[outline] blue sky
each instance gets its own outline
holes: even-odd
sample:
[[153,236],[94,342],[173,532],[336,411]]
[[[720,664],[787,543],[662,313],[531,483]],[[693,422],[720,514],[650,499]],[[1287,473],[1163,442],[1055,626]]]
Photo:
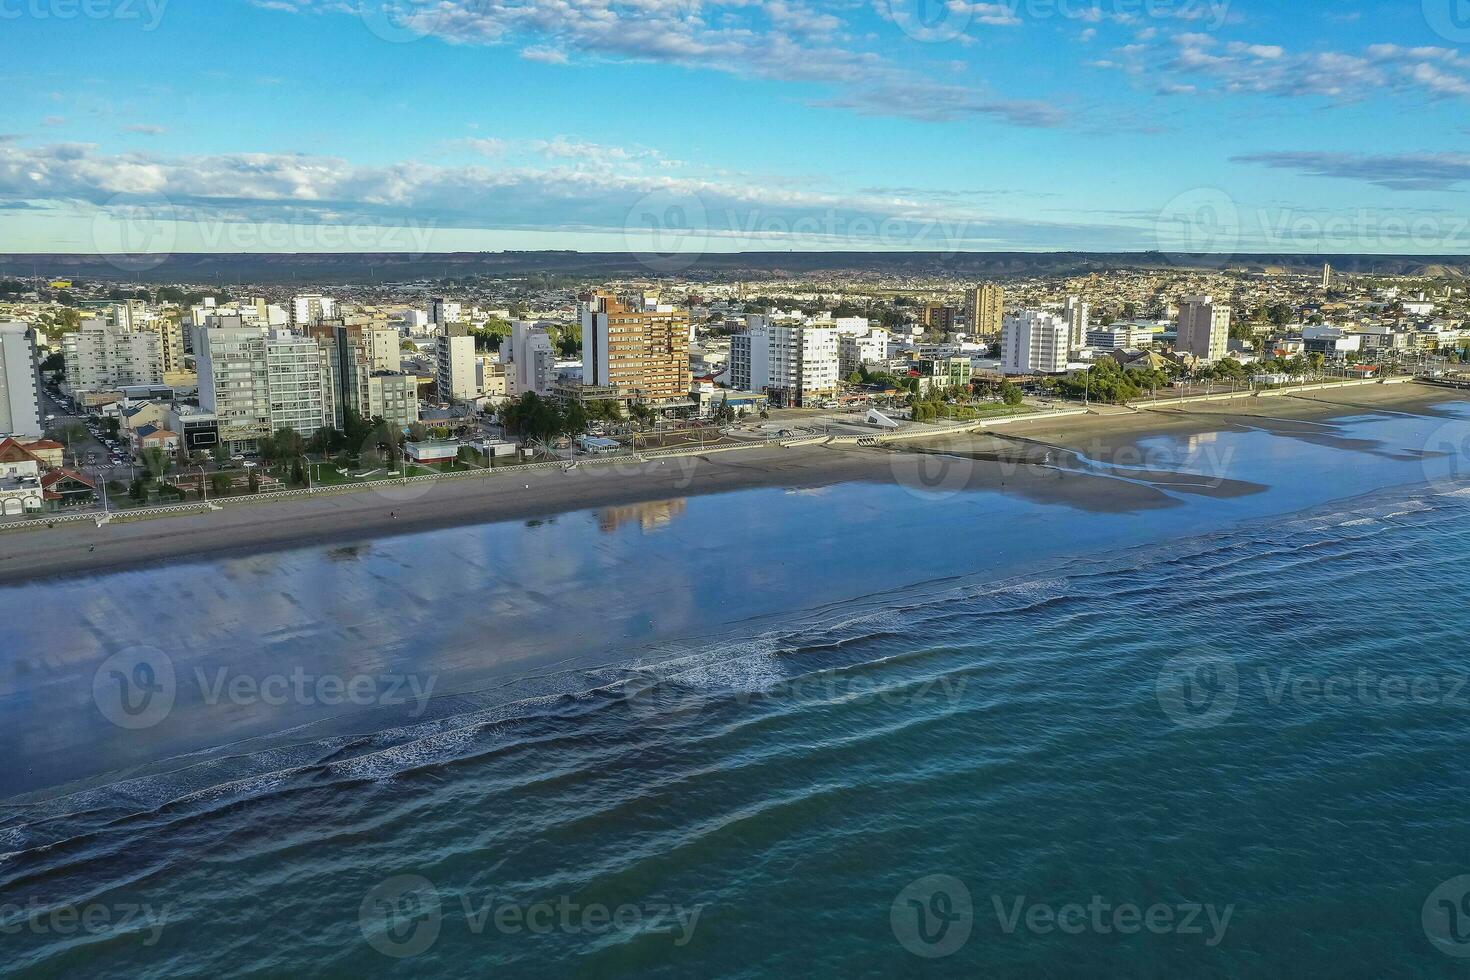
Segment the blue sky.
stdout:
[[1470,0],[1281,3],[1258,0],[777,0],[553,0],[0,0],[9,97],[0,102],[0,251],[308,251],[566,248],[692,252],[735,249],[1147,249],[1178,251],[1467,252],[1470,244]]

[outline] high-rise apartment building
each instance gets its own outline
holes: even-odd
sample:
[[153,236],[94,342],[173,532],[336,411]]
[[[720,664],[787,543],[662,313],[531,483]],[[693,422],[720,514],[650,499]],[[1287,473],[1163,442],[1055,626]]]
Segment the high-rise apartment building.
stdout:
[[1073,295],[1066,298],[1064,316],[1069,326],[1069,346],[1071,350],[1078,350],[1085,346],[1089,325],[1090,304],[1078,296]]
[[[735,389],[747,391],[765,391],[770,385],[770,335],[764,317],[751,316],[748,320],[747,331],[731,336],[728,369],[729,385]],[[749,321],[761,321],[756,324]]]
[[439,335],[436,344],[436,391],[441,402],[463,402],[475,399],[480,393],[477,383],[475,340],[460,327]]
[[888,331],[881,329],[874,329],[862,336],[840,334],[838,339],[839,373],[841,377],[845,378],[857,371],[861,365],[885,360],[887,356],[889,337]]
[[1228,347],[1231,312],[1229,305],[1215,303],[1210,295],[1185,296],[1180,302],[1177,335],[1175,347],[1177,351],[1192,354],[1207,362],[1217,361],[1225,357]]
[[839,341],[836,329],[794,323],[788,324],[776,323],[763,315],[749,315],[746,334],[732,337],[730,378],[733,388],[768,393],[786,406],[799,406],[837,393],[839,377]]
[[508,392],[513,398],[529,391],[543,396],[549,393],[556,375],[555,363],[556,353],[546,330],[530,322],[517,320],[512,322],[512,334],[502,345],[502,360],[509,362],[510,368],[507,372]]
[[335,299],[317,294],[303,294],[293,297],[291,309],[291,325],[298,329],[321,323],[322,321],[337,318],[337,303]]
[[164,382],[175,382],[189,380],[185,362],[185,342],[183,326],[176,310],[172,315],[154,309],[145,301],[138,298],[112,303],[109,312],[114,326],[130,333],[153,332],[159,336],[159,350],[162,362],[162,374]]
[[940,304],[928,304],[922,310],[920,316],[921,324],[928,330],[943,333],[955,331],[958,320],[958,311],[952,307]]
[[73,393],[103,390],[129,385],[158,385],[164,382],[163,344],[159,334],[150,330],[132,330],[108,320],[92,319],[81,322],[80,328],[62,337],[66,384]]
[[406,426],[419,421],[418,401],[415,380],[401,373],[401,356],[397,330],[345,324],[338,322],[310,327],[307,332],[326,350],[330,385],[333,392],[334,423],[338,429],[345,429],[349,410],[364,419],[381,418],[393,425]]
[[992,284],[983,284],[967,292],[966,303],[966,310],[969,332],[976,337],[994,338],[1000,335],[1003,328],[1004,306],[1004,291],[1000,286]]
[[232,454],[257,450],[260,442],[282,428],[293,429],[306,438],[337,420],[328,352],[313,338],[285,331],[244,326],[239,316],[221,316],[215,326],[195,329],[194,343],[199,371],[199,398],[201,409],[217,418],[220,444]]
[[37,361],[33,335],[28,324],[17,322],[0,323],[0,436],[15,436],[25,438],[38,438],[42,435],[37,386]]
[[434,297],[429,300],[429,321],[431,325],[441,332],[450,324],[459,323],[463,320],[461,303],[451,302],[442,297]]
[[335,400],[331,389],[327,354],[316,340],[278,329],[266,335],[264,349],[269,417],[272,430],[291,429],[308,438],[319,429],[333,426],[335,421]]
[[581,326],[583,349],[583,385],[616,388],[620,397],[658,404],[689,398],[691,380],[688,349],[688,318],[686,313],[668,308],[636,309],[609,295],[599,293],[581,307]]
[[1057,374],[1066,372],[1070,330],[1065,318],[1036,310],[1024,310],[1004,318],[1002,341],[1002,369],[1005,374]]

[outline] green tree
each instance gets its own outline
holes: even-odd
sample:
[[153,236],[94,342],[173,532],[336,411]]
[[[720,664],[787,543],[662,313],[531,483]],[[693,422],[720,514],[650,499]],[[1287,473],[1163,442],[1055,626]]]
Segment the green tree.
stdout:
[[150,447],[142,451],[141,459],[142,464],[148,473],[155,479],[160,479],[171,471],[173,465],[173,461],[167,452],[160,447]]

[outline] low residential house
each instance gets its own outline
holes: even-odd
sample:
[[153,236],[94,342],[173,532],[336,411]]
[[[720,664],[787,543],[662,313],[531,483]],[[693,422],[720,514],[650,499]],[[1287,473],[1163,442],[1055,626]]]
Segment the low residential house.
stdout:
[[161,429],[153,425],[145,425],[132,431],[131,435],[134,454],[140,458],[146,450],[157,448],[170,455],[177,451],[179,443],[179,435],[167,429]]
[[[10,463],[32,462],[42,471],[51,467],[51,459],[56,457],[48,450],[43,450],[39,453],[32,449],[32,443],[24,443],[12,438],[0,439],[0,466]],[[56,465],[61,464],[58,457]]]
[[22,447],[40,461],[43,469],[59,468],[64,465],[65,446],[61,443],[48,440],[33,441],[21,443]]
[[42,511],[44,507],[44,493],[41,482],[41,469],[35,458],[0,463],[0,515],[11,518]]
[[89,506],[97,502],[97,484],[90,478],[75,471],[57,468],[42,475],[40,479],[46,510],[64,510],[72,507]]
[[144,401],[121,410],[120,419],[123,429],[131,432],[146,426],[151,426],[161,429],[166,426],[167,406],[161,403]]

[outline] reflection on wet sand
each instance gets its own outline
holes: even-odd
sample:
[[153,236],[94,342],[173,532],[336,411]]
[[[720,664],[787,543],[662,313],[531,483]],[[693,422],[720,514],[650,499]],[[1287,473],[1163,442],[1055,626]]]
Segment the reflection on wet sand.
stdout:
[[687,508],[687,497],[667,500],[648,502],[605,508],[597,512],[598,525],[603,532],[611,533],[622,527],[636,522],[644,534],[654,533],[669,525],[676,518],[684,514]]
[[[1316,420],[1283,418],[1260,414],[1238,412],[1224,413],[1196,413],[1179,410],[1159,414],[1203,415],[1242,431],[1255,431],[1328,448],[1344,450],[1399,461],[1418,461],[1443,455],[1442,453],[1420,449],[1397,447],[1378,439],[1346,436],[1341,434],[1363,421],[1365,417]],[[1430,420],[1437,417],[1456,417],[1431,414],[1396,412],[1389,413],[1367,408],[1367,418],[1409,417]]]
[[895,453],[948,459],[948,465],[962,472],[944,479],[951,489],[995,490],[1036,503],[1066,506],[1089,513],[1122,513],[1182,506],[1184,495],[1226,499],[1262,493],[1269,488],[1265,484],[1228,478],[1229,452],[1218,458],[1205,453],[1204,467],[1172,468],[1173,460],[1154,460],[1136,446],[1119,447],[1105,452],[1100,447],[1087,453],[1021,437],[992,434],[978,439],[968,438],[895,448]]

